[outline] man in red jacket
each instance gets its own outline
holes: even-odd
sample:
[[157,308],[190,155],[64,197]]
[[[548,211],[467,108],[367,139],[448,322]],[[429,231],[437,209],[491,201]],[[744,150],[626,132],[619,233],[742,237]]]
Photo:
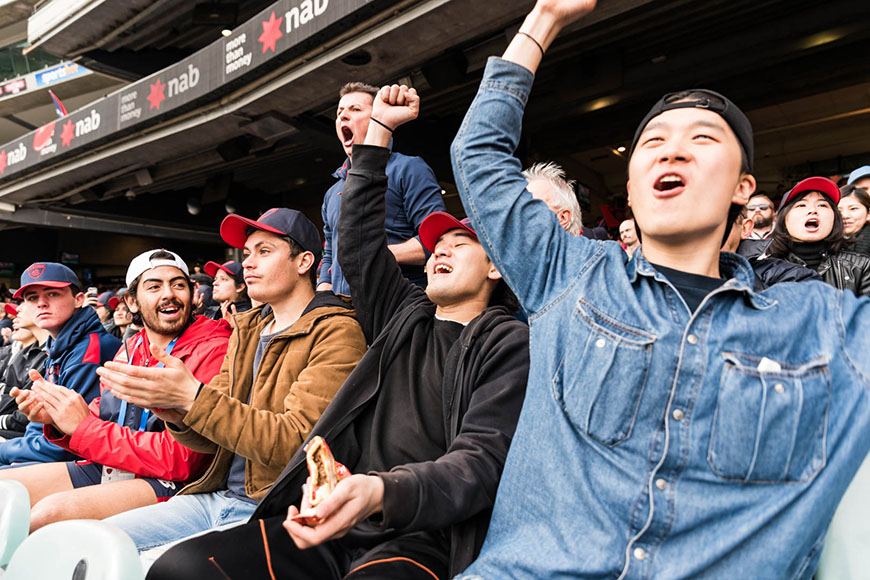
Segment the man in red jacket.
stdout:
[[[19,480],[28,487],[32,504],[31,529],[35,530],[49,523],[69,519],[100,519],[131,509],[164,501],[177,493],[184,483],[200,475],[211,460],[211,456],[195,452],[176,442],[164,429],[164,423],[156,414],[159,410],[146,409],[121,401],[106,390],[89,405],[75,392],[45,381],[36,374],[33,389],[36,396],[21,401],[21,408],[31,420],[44,423],[46,438],[81,457],[81,461],[49,463],[6,470],[2,477]],[[177,254],[164,250],[150,250],[136,257],[130,265],[125,279],[130,292],[125,298],[135,318],[139,318],[144,328],[121,347],[114,360],[138,366],[155,366],[159,364],[151,349],[164,349],[180,359],[201,382],[208,383],[218,372],[225,356],[231,331],[227,322],[192,316],[192,287],[187,266]]]

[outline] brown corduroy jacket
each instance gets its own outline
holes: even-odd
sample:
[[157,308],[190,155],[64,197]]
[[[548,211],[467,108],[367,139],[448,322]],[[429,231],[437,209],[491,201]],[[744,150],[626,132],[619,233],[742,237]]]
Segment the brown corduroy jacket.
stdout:
[[202,493],[220,490],[225,483],[234,454],[245,457],[245,491],[253,500],[262,498],[311,430],[339,388],[366,350],[365,339],[352,309],[331,293],[318,293],[301,317],[288,329],[270,341],[263,352],[256,377],[253,376],[254,357],[262,331],[274,317],[268,307],[259,307],[235,316],[236,328],[230,338],[229,347],[219,374],[201,390],[184,419],[184,425],[166,425],[176,441],[196,451],[215,454],[214,460],[202,477],[183,488],[180,493]]

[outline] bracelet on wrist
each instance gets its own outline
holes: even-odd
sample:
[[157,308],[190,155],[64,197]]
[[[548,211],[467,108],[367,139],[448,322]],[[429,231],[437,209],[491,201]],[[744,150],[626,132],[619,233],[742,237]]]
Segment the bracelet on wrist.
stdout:
[[527,33],[522,31],[518,31],[517,34],[525,37],[532,41],[538,48],[540,50],[542,57],[545,55],[545,51],[543,47],[540,42],[535,39],[534,37]]
[[392,134],[395,130],[391,128],[382,122],[377,119],[371,116],[370,120],[375,123],[379,125],[385,129]]

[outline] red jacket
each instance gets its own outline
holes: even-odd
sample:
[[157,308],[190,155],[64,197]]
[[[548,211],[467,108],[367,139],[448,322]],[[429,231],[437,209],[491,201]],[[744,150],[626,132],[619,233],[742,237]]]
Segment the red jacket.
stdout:
[[[91,415],[84,419],[71,436],[57,437],[58,432],[46,425],[45,432],[47,439],[92,462],[131,472],[141,477],[149,477],[179,482],[185,482],[200,475],[211,462],[212,456],[192,451],[175,441],[165,430],[164,422],[151,414],[147,420],[145,430],[137,430],[144,410],[130,403],[122,426],[117,423],[122,402],[101,385],[102,394],[90,403]],[[219,371],[226,354],[231,329],[225,321],[216,321],[200,316],[178,338],[170,355],[181,359],[199,381],[208,384]],[[115,357],[116,361],[127,362],[127,350],[131,358],[130,363],[137,366],[156,366],[158,362],[150,354],[150,346],[146,332],[142,330],[128,340],[126,349],[122,346]]]

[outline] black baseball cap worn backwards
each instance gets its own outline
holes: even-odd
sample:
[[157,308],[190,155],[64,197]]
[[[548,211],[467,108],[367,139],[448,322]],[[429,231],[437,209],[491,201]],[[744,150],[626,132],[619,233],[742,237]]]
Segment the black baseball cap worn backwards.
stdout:
[[722,117],[733,131],[744,153],[750,174],[754,167],[754,143],[752,126],[745,114],[732,102],[724,96],[714,91],[706,89],[693,89],[665,95],[653,106],[640,123],[635,133],[628,156],[631,157],[643,131],[651,120],[666,111],[683,108],[697,108],[710,110]]
[[236,214],[230,214],[222,222],[220,228],[220,235],[227,244],[233,247],[242,249],[247,239],[247,228],[252,228],[292,238],[305,251],[311,252],[315,258],[314,268],[319,263],[322,255],[322,242],[317,228],[305,215],[296,210],[285,208],[272,208],[263,213],[256,221]]

